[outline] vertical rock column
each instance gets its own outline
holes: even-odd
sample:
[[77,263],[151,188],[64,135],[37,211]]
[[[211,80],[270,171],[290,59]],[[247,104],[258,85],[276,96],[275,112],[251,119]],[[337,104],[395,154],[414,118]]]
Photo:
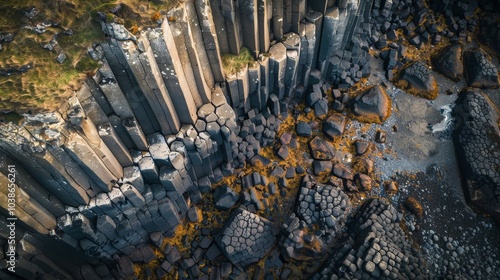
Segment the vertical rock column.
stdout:
[[179,118],[180,122],[185,123],[193,123],[196,112],[196,103],[194,100],[193,96],[198,96],[198,93],[192,93],[182,67],[182,64],[175,44],[168,44],[165,42],[173,42],[173,37],[167,22],[163,22],[161,30],[150,30],[148,36],[154,56],[161,72],[162,77]]
[[292,24],[293,26],[292,19],[292,13],[293,7],[292,9],[293,4],[293,0],[282,0],[283,4],[283,32],[284,34],[288,33],[292,31]]
[[75,133],[73,133],[67,138],[66,143],[62,146],[65,150],[94,181],[105,191],[110,191],[112,186],[112,182],[116,182],[119,177],[111,172],[82,137]]
[[[91,91],[86,83],[83,83],[81,87],[77,92],[77,97],[87,117],[89,117],[94,124],[98,125],[109,122],[106,111],[105,113],[102,108],[95,98],[91,93]],[[110,109],[108,112],[109,113],[113,112]]]
[[239,14],[240,22],[242,27],[243,42],[244,46],[248,48],[251,52],[255,58],[257,58],[260,50],[259,35],[260,30],[259,29],[258,3],[257,0],[239,0]]
[[[122,50],[126,54],[128,65],[135,77],[141,90],[155,115],[163,134],[167,134],[176,133],[180,127],[180,123],[178,115],[161,77],[159,68],[156,63],[152,49],[146,37],[145,33],[142,33],[139,42],[144,48],[143,53],[133,44],[122,44]],[[193,120],[186,118],[185,121]]]
[[195,0],[195,6],[198,20],[201,30],[204,44],[205,48],[208,58],[215,82],[223,82],[225,77],[224,71],[222,67],[221,53],[221,49],[219,45],[217,27],[210,5],[207,0]]
[[322,14],[324,14],[326,10],[328,2],[330,1],[326,0],[315,0],[313,1],[309,1],[308,3],[309,7],[315,11],[317,11],[321,13]]
[[[21,188],[15,185],[16,191],[15,203],[14,210],[17,218],[30,229],[43,234],[47,234],[51,230],[55,228],[56,224],[55,217]],[[9,179],[4,174],[0,173],[0,185],[4,186],[0,190],[0,204],[5,207],[8,205],[9,193],[7,187],[9,184]]]
[[345,13],[341,13],[337,7],[334,7],[327,9],[326,13],[324,16],[323,25],[320,48],[318,58],[317,67],[321,72],[323,80],[326,75],[326,71],[328,60],[331,57],[335,50],[337,50],[340,44],[339,36],[342,36],[344,32],[341,27],[338,26],[341,24],[341,18],[345,18]]
[[[193,98],[197,108],[209,101],[209,98],[211,91],[204,78],[203,74],[203,70],[200,66],[199,57],[194,47],[190,27],[187,22],[179,21],[169,23],[173,40],[176,46],[179,57],[190,88],[193,94]],[[164,34],[169,34],[164,31]],[[165,42],[171,42],[170,40]]]
[[128,65],[127,59],[120,46],[123,44],[134,44],[134,42],[130,41],[121,42],[114,39],[110,39],[109,43],[101,44],[106,58],[115,77],[117,83],[123,92],[141,127],[146,134],[152,133],[160,130],[160,127],[152,109],[141,90],[135,77]]
[[[187,0],[184,5],[184,19],[189,25],[191,33],[185,35],[191,43],[192,53],[190,53],[190,57],[193,62],[199,65],[196,66],[201,69],[201,74],[200,78],[203,79],[209,90],[209,91],[202,96],[203,105],[204,104],[210,101],[211,95],[211,91],[214,87],[214,78],[211,67],[209,58],[206,51],[201,28],[199,23],[198,16],[195,6],[194,0]],[[196,67],[194,64],[193,67]]]
[[238,1],[230,0],[221,0],[221,6],[222,16],[224,17],[229,47],[231,53],[238,55],[240,50],[243,45],[243,41],[241,32],[242,32],[241,28]]
[[250,107],[252,108],[256,108],[260,110],[262,107],[261,84],[261,71],[259,62],[255,62],[251,65],[249,65],[248,70],[248,77],[249,95]]
[[[31,174],[34,180],[39,183],[42,188],[46,191],[49,198],[53,195],[55,205],[60,205],[55,201],[59,201],[65,204],[76,206],[80,203],[85,201],[85,197],[87,197],[87,190],[81,186],[77,185],[72,178],[66,171],[65,167],[61,165],[53,158],[51,154],[44,151],[28,153],[17,147],[6,143],[2,146],[3,152],[11,158],[15,158],[20,167],[20,175],[24,175]],[[35,189],[26,188],[27,192],[38,197],[38,192],[36,191],[36,184],[29,184],[21,184],[21,187],[26,186],[31,186]],[[99,185],[98,191],[102,191]],[[49,207],[46,203],[44,206]],[[94,190],[90,190],[91,194]],[[26,172],[23,172],[23,167]],[[40,199],[44,198],[41,195]],[[88,184],[86,187],[89,188]]]
[[272,0],[258,0],[257,6],[258,12],[258,19],[259,41],[259,48],[261,53],[268,51],[270,46],[270,20],[272,17]]
[[283,37],[284,32],[283,31],[284,12],[283,11],[283,0],[272,0],[272,7],[273,11],[272,16],[272,23],[274,39],[277,40],[281,40]]
[[285,46],[281,43],[277,43],[270,48],[270,60],[269,83],[270,92],[272,92],[278,96],[279,100],[283,100],[285,97],[285,75],[287,67],[287,51]]
[[[213,23],[215,26],[215,30],[217,35],[217,39],[220,49],[220,53],[229,53],[230,51],[227,33],[226,31],[225,22],[224,18],[222,14],[221,0],[211,0],[207,2],[209,2],[213,15]],[[199,1],[207,1],[205,0],[196,0]]]
[[299,33],[300,29],[300,24],[302,20],[305,16],[307,7],[306,6],[306,0],[293,0],[292,3],[292,19],[291,23],[292,27],[292,32]]
[[284,81],[285,85],[285,97],[290,97],[297,83],[297,76],[299,68],[299,62],[301,55],[301,40],[300,36],[295,33],[288,33],[284,36],[287,38],[283,41],[283,45],[287,48],[286,54],[287,58],[286,64],[286,68]]
[[[36,200],[39,204],[50,212],[53,216],[57,216],[61,215],[65,213],[63,205],[60,200],[50,193],[42,186],[20,165],[5,153],[0,150],[0,175],[2,174],[6,176],[10,173],[8,166],[10,163],[16,165],[16,184],[21,188],[32,198]],[[2,204],[2,206],[6,206],[8,204]]]
[[260,93],[260,98],[261,102],[260,105],[259,110],[264,110],[267,104],[267,102],[270,92],[272,92],[272,88],[270,86],[270,61],[269,57],[261,55],[259,58],[258,62],[260,69],[260,88],[261,86]]

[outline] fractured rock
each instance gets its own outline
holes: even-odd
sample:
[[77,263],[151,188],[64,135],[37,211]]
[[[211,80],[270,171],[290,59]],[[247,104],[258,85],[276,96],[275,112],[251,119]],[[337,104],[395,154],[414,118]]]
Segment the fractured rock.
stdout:
[[439,72],[449,78],[457,82],[463,78],[463,69],[462,58],[463,46],[457,43],[446,47],[441,51],[432,59],[433,67]]
[[213,196],[216,208],[222,210],[227,210],[231,208],[231,207],[235,205],[239,198],[239,195],[227,185],[224,184],[217,188],[214,193]]
[[323,132],[331,138],[335,140],[339,138],[343,133],[346,125],[346,117],[340,114],[336,113],[329,117],[323,124]]
[[335,153],[335,149],[331,143],[319,137],[315,137],[309,144],[310,152],[311,150],[311,155],[314,159],[319,160],[332,160],[334,157]]
[[246,210],[240,209],[236,209],[231,215],[224,226],[222,234],[216,238],[216,242],[223,253],[233,264],[241,268],[245,267],[258,261],[267,254],[276,240],[274,235],[273,224],[268,220]]
[[408,92],[417,96],[432,100],[438,96],[438,86],[436,80],[428,66],[422,62],[418,61],[413,63],[401,70],[400,76],[397,85],[402,88]]
[[498,88],[499,84],[498,71],[495,66],[491,61],[491,58],[483,50],[479,49],[480,50],[468,51],[464,53],[464,73],[467,84],[471,87],[482,88]]
[[479,89],[470,89],[461,93],[454,109],[457,120],[457,125],[453,136],[456,152],[463,178],[463,187],[465,195],[473,206],[480,211],[491,214],[496,221],[500,221],[500,130],[498,126],[498,114]]
[[385,91],[380,85],[376,85],[355,98],[353,106],[353,112],[357,119],[364,122],[373,123],[383,123],[390,117],[391,113],[392,103],[390,98]]

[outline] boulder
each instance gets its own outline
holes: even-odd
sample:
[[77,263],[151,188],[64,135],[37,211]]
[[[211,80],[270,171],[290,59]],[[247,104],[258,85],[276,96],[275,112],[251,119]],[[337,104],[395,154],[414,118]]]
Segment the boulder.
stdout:
[[340,163],[336,164],[335,164],[333,168],[333,174],[338,177],[344,179],[349,180],[353,180],[353,174],[352,169]]
[[213,196],[215,204],[215,208],[222,210],[227,210],[231,208],[231,207],[235,205],[239,198],[239,195],[227,185],[225,184],[217,188],[214,193]]
[[409,93],[413,94],[417,96],[432,100],[438,96],[438,86],[435,78],[428,66],[421,61],[417,61],[402,69],[398,80],[396,85]]
[[309,144],[311,155],[314,159],[319,160],[332,160],[334,157],[335,153],[335,149],[331,143],[319,137],[315,137]]
[[370,191],[372,187],[372,179],[368,175],[360,173],[357,173],[355,176],[354,180],[358,189],[360,189],[364,191]]
[[312,135],[312,130],[309,124],[303,121],[300,121],[297,123],[296,130],[298,136],[308,137]]
[[495,66],[491,61],[491,58],[481,49],[471,51],[466,51],[464,54],[464,73],[467,84],[471,87],[482,88],[486,89],[491,88],[499,88],[499,82],[498,71]]
[[323,124],[323,132],[327,135],[332,139],[337,140],[343,134],[345,126],[346,126],[346,117],[340,114],[336,113],[329,117]]
[[[293,213],[284,221],[282,232],[284,233],[280,244],[284,256],[290,258],[301,260],[309,260],[323,258],[330,247],[331,243],[339,233],[351,211],[351,207],[348,196],[338,188],[333,186],[317,184],[312,182],[306,176],[302,182],[297,200],[295,213]],[[317,230],[313,232],[309,228],[316,228]]]
[[500,132],[498,124],[499,117],[495,109],[487,100],[479,89],[469,89],[459,95],[454,111],[457,123],[453,136],[456,152],[462,176],[465,179],[462,182],[465,196],[470,204],[480,211],[491,215],[498,222],[500,222]]
[[463,69],[462,58],[463,46],[458,43],[447,46],[436,55],[436,56],[432,58],[432,63],[434,68],[439,72],[450,79],[459,82],[463,77]]
[[324,117],[328,112],[328,103],[326,99],[324,98],[323,98],[319,100],[314,104],[314,112],[316,117],[319,118]]
[[392,103],[390,98],[385,91],[379,84],[367,90],[353,100],[353,111],[355,118],[362,122],[373,123],[383,123],[390,117],[391,113]]
[[331,172],[332,168],[332,163],[331,161],[315,160],[313,163],[314,174],[317,176],[320,176],[327,175]]
[[233,264],[241,269],[249,265],[258,261],[266,255],[276,241],[273,225],[270,221],[246,210],[240,209],[236,209],[231,215],[224,226],[221,234],[216,237],[216,242],[222,252]]
[[370,144],[368,141],[360,140],[356,140],[356,141],[354,144],[356,152],[357,155],[361,155],[365,154],[368,150],[370,146]]
[[289,156],[289,149],[287,145],[281,145],[281,146],[277,152],[277,156],[283,160],[286,160]]

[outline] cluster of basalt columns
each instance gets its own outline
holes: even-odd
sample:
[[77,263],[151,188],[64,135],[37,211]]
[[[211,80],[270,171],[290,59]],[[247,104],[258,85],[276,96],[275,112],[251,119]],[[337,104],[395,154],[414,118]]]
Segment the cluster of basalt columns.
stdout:
[[[113,23],[103,23],[103,31],[110,37],[95,49],[102,54],[102,66],[94,77],[88,78],[61,109],[52,113],[26,116],[24,126],[5,125],[1,130],[3,137],[0,142],[0,182],[7,183],[8,165],[16,165],[17,190],[16,213],[19,222],[16,233],[18,265],[16,274],[29,279],[42,274],[61,278],[81,278],[83,273],[93,273],[101,277],[112,276],[107,266],[114,263],[117,255],[134,253],[137,245],[148,242],[150,233],[160,232],[170,236],[182,221],[191,202],[199,201],[203,192],[222,177],[221,164],[231,163],[238,153],[238,120],[251,110],[278,116],[286,107],[286,99],[299,97],[314,84],[335,78],[339,68],[339,58],[355,36],[357,27],[363,20],[365,7],[371,7],[374,1],[238,0],[186,0],[168,13],[174,20],[163,20],[161,26],[141,32],[139,36],[130,36],[123,26]],[[225,53],[238,54],[242,47],[249,48],[256,61],[232,75],[225,74],[220,56]],[[8,215],[4,207],[7,194],[2,190],[0,197],[2,212],[0,216],[0,244],[5,244],[9,234],[4,224]],[[1,270],[0,278],[9,277]],[[6,262],[2,253],[0,263]]]

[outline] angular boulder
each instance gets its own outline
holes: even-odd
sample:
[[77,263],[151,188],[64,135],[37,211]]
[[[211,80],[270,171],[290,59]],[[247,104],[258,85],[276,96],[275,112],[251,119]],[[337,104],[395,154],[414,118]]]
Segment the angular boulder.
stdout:
[[266,255],[276,240],[273,225],[270,221],[246,210],[238,208],[231,215],[227,221],[221,234],[216,237],[216,242],[224,255],[237,267],[242,268],[258,261]]
[[311,155],[314,159],[319,160],[330,160],[334,158],[335,153],[335,149],[331,143],[319,137],[315,137],[309,144]]
[[432,58],[432,63],[434,68],[440,73],[452,80],[458,82],[463,78],[463,69],[462,58],[463,46],[458,43],[447,46],[436,55],[436,56]]
[[239,198],[239,195],[227,185],[224,184],[217,188],[214,193],[213,197],[215,204],[215,208],[222,210],[227,210],[231,208],[231,207],[235,205]]
[[353,112],[356,119],[363,122],[372,123],[383,123],[390,117],[391,113],[392,103],[390,98],[385,91],[379,84],[367,90],[353,100]]
[[307,123],[303,121],[298,121],[296,129],[297,135],[305,137],[308,137],[312,135],[312,131],[311,126]]
[[323,124],[323,132],[327,135],[332,139],[335,140],[339,138],[343,134],[347,121],[346,122],[346,117],[340,114],[334,114],[328,118]]
[[464,52],[464,73],[467,84],[471,87],[481,88],[485,89],[498,88],[499,86],[499,82],[498,71],[493,63],[491,62],[491,58],[481,49],[470,51]]
[[417,61],[404,68],[401,72],[399,78],[397,82],[397,86],[408,92],[417,96],[432,100],[438,96],[438,86],[435,78],[428,66],[423,63],[424,62]]

